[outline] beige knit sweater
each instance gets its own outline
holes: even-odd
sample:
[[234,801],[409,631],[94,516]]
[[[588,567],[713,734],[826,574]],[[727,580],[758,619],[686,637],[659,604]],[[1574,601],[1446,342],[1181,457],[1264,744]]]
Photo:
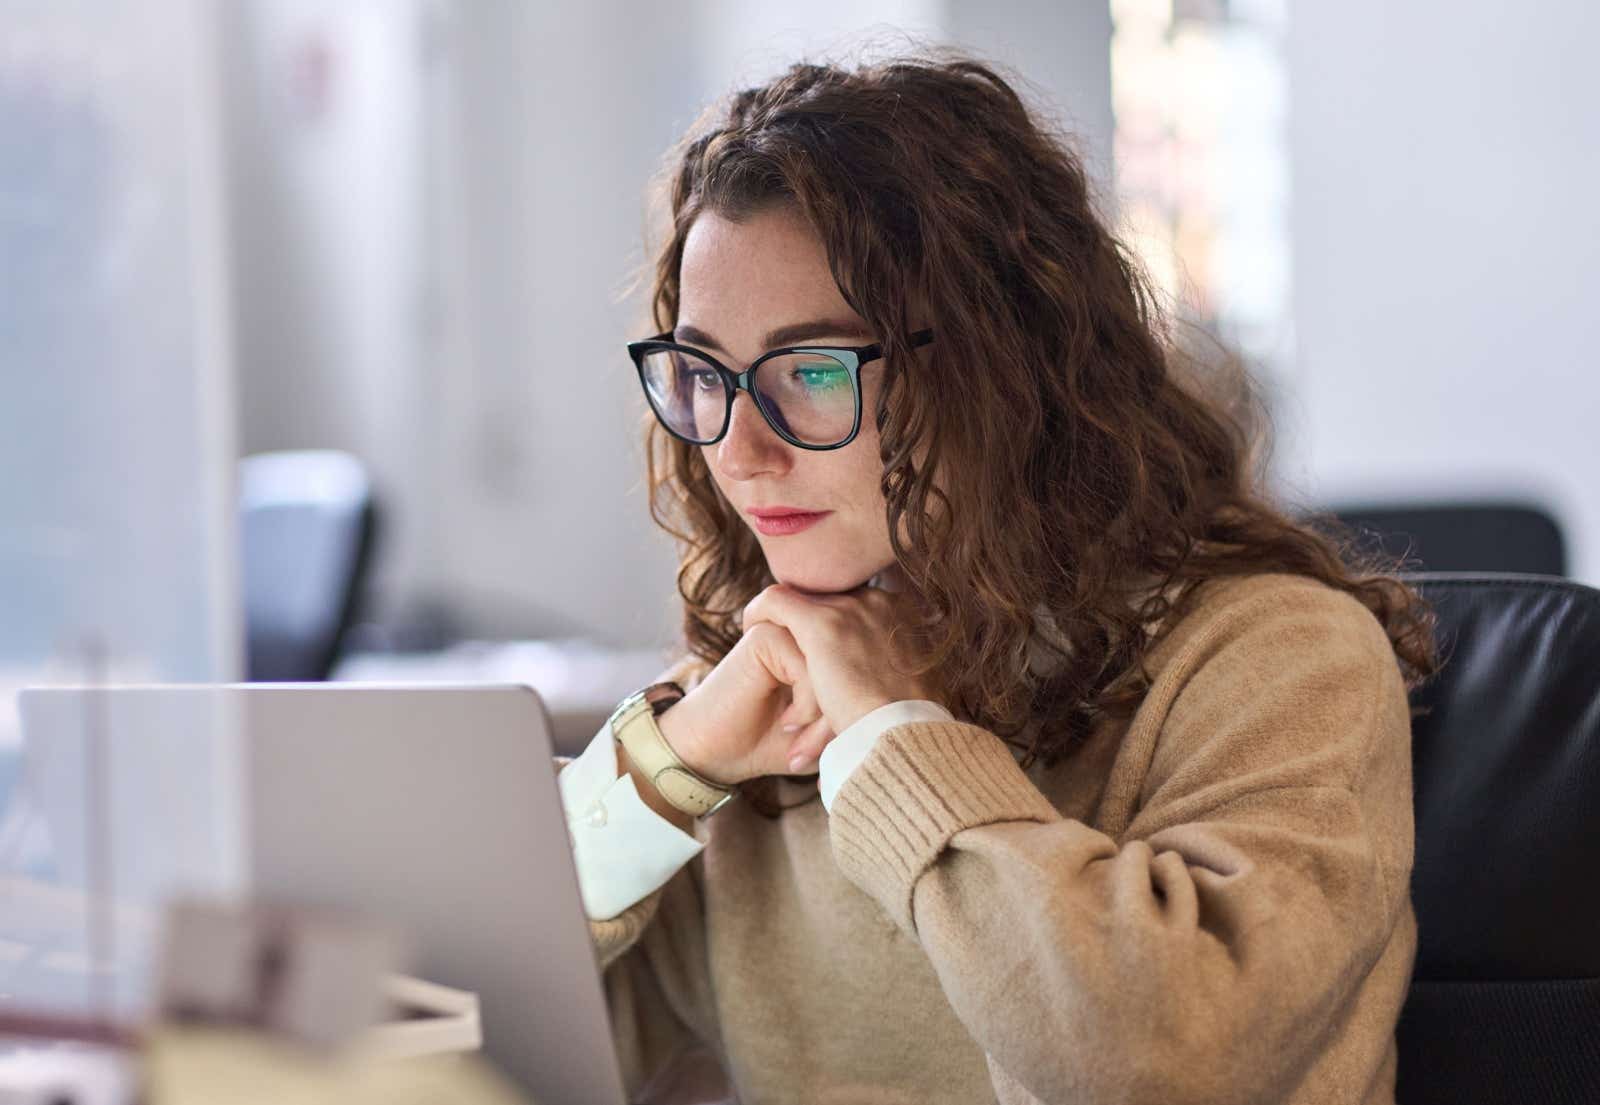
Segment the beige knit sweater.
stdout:
[[[1394,1029],[1414,959],[1417,932],[1408,893],[1413,841],[1409,707],[1400,669],[1378,620],[1353,597],[1304,577],[1273,573],[1210,582],[1146,661],[1155,682],[1131,721],[1103,723],[1080,753],[1055,769],[1022,771],[1012,750],[990,731],[963,722],[922,722],[892,728],[843,784],[830,816],[816,800],[770,821],[737,800],[694,828],[707,847],[656,892],[613,919],[591,923],[627,1084],[635,1100],[661,1093],[696,1055],[714,1056],[743,1105],[877,1103],[1368,1103],[1393,1103]],[[792,802],[815,787],[784,780],[781,798]]]

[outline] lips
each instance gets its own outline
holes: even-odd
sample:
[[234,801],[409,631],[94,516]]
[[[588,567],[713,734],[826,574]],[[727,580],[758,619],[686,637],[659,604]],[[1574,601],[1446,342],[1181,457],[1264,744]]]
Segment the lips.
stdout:
[[832,511],[809,511],[786,507],[752,508],[747,512],[754,518],[754,527],[763,535],[782,536],[800,532],[825,518]]
[[797,508],[785,506],[776,506],[772,507],[748,508],[747,513],[759,518],[769,518],[827,512],[812,511],[802,508]]

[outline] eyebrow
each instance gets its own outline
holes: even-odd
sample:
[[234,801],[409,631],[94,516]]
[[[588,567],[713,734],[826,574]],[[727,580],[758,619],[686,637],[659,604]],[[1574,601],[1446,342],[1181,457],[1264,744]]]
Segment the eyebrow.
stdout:
[[[871,341],[872,333],[862,322],[836,319],[820,319],[783,326],[770,331],[763,340],[763,348],[770,349],[792,345],[824,337],[846,337]],[[727,352],[712,336],[692,325],[685,324],[674,328],[675,340]]]

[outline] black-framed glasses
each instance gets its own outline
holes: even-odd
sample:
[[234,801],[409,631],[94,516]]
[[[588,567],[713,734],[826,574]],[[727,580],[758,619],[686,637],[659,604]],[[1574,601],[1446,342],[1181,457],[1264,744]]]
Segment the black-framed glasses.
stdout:
[[[673,341],[670,332],[627,344],[651,409],[668,433],[693,445],[713,445],[726,435],[738,389],[744,388],[767,423],[784,440],[802,449],[823,450],[842,448],[853,440],[860,428],[862,401],[861,366],[883,357],[881,344],[852,347],[813,345],[778,348],[765,353],[741,373],[735,373],[705,351]],[[910,334],[909,343],[914,348],[933,341],[933,330],[927,329]]]

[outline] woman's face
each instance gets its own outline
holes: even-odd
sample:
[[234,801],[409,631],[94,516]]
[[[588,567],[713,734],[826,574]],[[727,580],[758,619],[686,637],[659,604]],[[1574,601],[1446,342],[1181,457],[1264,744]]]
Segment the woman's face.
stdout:
[[[837,592],[853,589],[896,562],[888,537],[874,411],[883,368],[881,359],[862,366],[862,424],[856,437],[844,448],[822,451],[802,449],[785,442],[766,422],[745,390],[738,390],[725,438],[702,451],[719,489],[756,535],[774,579],[810,592]],[[737,222],[708,211],[697,217],[686,237],[680,271],[680,300],[675,339],[709,351],[738,373],[771,348],[804,344],[860,346],[879,339],[847,304],[832,278],[821,242],[792,208],[771,208]],[[802,528],[762,522],[755,514],[784,508],[822,514]]]

